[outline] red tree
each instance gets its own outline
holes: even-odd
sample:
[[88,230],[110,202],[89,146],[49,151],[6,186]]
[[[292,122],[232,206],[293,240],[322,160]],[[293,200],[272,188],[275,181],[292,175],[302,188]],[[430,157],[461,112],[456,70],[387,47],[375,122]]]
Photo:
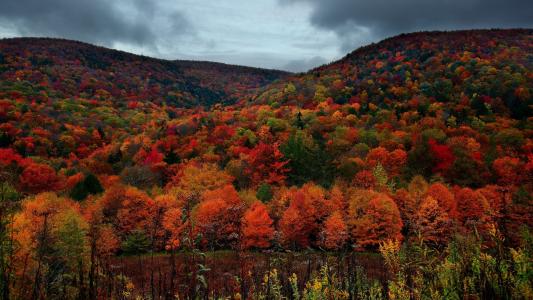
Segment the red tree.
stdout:
[[323,245],[326,249],[331,250],[338,250],[343,248],[349,236],[347,226],[342,217],[342,215],[339,211],[335,211],[332,215],[328,217],[324,223],[322,232],[323,238]]
[[485,197],[479,192],[473,190],[469,188],[463,188],[455,187],[455,197],[457,201],[457,205],[459,214],[459,219],[465,227],[475,226],[480,229],[489,221],[490,209],[489,205]]
[[288,162],[284,160],[283,154],[279,150],[277,144],[270,144],[260,143],[245,156],[244,160],[247,165],[245,171],[252,181],[253,186],[265,182],[271,184],[283,184],[286,177],[285,174],[289,170],[285,167]]
[[438,202],[438,204],[442,207],[449,217],[453,219],[457,219],[458,215],[457,208],[457,203],[453,194],[446,186],[441,183],[433,183],[428,187],[427,195],[430,196]]
[[259,201],[253,203],[249,209],[244,214],[242,221],[242,239],[241,241],[243,249],[256,248],[266,248],[270,247],[270,242],[274,235],[273,222],[268,213],[267,208],[264,204]]
[[437,143],[434,139],[430,139],[428,143],[430,148],[431,153],[437,162],[433,168],[433,172],[439,173],[443,173],[447,171],[453,164],[455,160],[455,157],[450,147],[446,145],[441,145]]
[[114,224],[120,236],[125,236],[134,230],[142,230],[148,234],[151,228],[152,218],[154,214],[154,202],[145,192],[133,187],[116,186],[107,190],[100,201],[101,203],[103,216],[106,223]]
[[288,198],[291,200],[289,206],[283,215],[280,221],[279,226],[282,236],[282,241],[287,245],[304,248],[310,246],[318,232],[319,223],[323,221],[328,214],[331,207],[329,201],[325,200],[325,195],[323,189],[313,184],[306,184],[299,189],[293,189],[288,192]]
[[213,249],[216,246],[235,246],[234,243],[239,239],[240,227],[240,223],[244,207],[244,204],[232,185],[227,185],[225,187],[204,193],[202,202],[199,204],[194,217],[196,227],[195,230],[196,234],[202,234],[204,244],[208,242]]
[[493,163],[493,168],[496,174],[498,175],[500,184],[505,185],[518,185],[522,181],[523,177],[524,169],[524,165],[518,158],[514,158],[506,156],[501,158],[496,159]]
[[26,167],[20,176],[20,180],[21,186],[23,190],[32,193],[38,193],[46,191],[55,191],[61,189],[61,184],[60,179],[57,175],[54,169],[47,165],[42,164],[32,163]]

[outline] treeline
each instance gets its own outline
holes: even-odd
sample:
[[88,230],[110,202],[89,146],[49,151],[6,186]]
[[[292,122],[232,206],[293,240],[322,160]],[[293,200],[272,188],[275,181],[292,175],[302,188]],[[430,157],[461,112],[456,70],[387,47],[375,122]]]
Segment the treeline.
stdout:
[[[375,168],[377,184],[370,188],[334,185],[329,191],[311,182],[299,187],[284,188],[273,191],[263,186],[253,193],[249,190],[237,191],[231,183],[231,177],[209,165],[198,166],[191,163],[165,190],[147,192],[116,182],[105,182],[102,187],[97,179],[90,175],[80,180],[72,191],[88,197],[80,203],[52,192],[46,192],[20,199],[20,195],[7,180],[2,185],[2,233],[3,291],[24,298],[86,297],[93,298],[105,292],[105,288],[116,290],[120,274],[114,273],[110,261],[117,254],[169,253],[171,267],[168,278],[176,276],[175,255],[197,255],[197,250],[233,249],[237,251],[262,250],[327,250],[346,255],[355,251],[380,251],[391,269],[391,275],[397,275],[381,293],[392,293],[393,286],[400,293],[440,293],[443,282],[432,272],[433,268],[450,268],[449,263],[458,263],[452,269],[441,272],[459,272],[451,277],[460,282],[448,282],[461,296],[467,293],[509,296],[513,293],[529,293],[531,260],[528,227],[531,205],[512,201],[511,195],[501,186],[489,186],[479,189],[448,187],[440,182],[428,184],[421,176],[414,177],[406,189],[392,190],[381,165]],[[476,278],[470,278],[475,266],[482,258],[488,273],[477,274]],[[472,282],[470,287],[459,287],[474,279],[483,282]],[[421,287],[431,283],[435,285],[427,290]],[[349,278],[337,278],[339,284]],[[170,278],[169,290],[175,289]]]

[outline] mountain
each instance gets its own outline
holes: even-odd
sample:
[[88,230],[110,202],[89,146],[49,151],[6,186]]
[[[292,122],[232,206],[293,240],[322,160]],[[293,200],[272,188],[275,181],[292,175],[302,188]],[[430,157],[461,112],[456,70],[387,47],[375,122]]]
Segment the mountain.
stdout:
[[[0,259],[0,269],[10,271],[0,279],[0,288],[14,286],[12,295],[19,298],[106,298],[140,295],[183,295],[184,300],[205,294],[240,298],[244,287],[254,287],[241,298],[260,298],[274,291],[270,298],[280,298],[280,290],[304,298],[329,293],[323,299],[370,294],[398,299],[423,294],[442,299],[438,291],[447,291],[451,298],[502,299],[530,299],[533,214],[533,30],[529,29],[410,33],[357,49],[340,60],[305,73],[295,74],[205,62],[158,60],[76,42],[51,39],[13,39],[0,41],[0,245],[7,259]],[[320,269],[301,294],[292,287],[304,285],[290,268],[303,269],[308,280],[311,265],[319,266],[331,261],[334,277],[326,274],[330,266]],[[206,264],[199,253],[220,249],[236,250],[234,255],[214,252]],[[221,283],[206,285],[186,274],[195,274]],[[147,251],[162,253],[147,260],[142,257]]]
[[40,98],[39,94],[45,90],[49,97],[58,98],[80,97],[90,99],[111,98],[119,103],[130,101],[147,101],[159,104],[165,103],[177,107],[195,107],[199,105],[209,106],[218,103],[230,104],[246,96],[254,89],[286,76],[286,72],[222,64],[213,62],[173,61],[152,58],[68,40],[44,38],[15,38],[0,40],[0,97],[15,89],[35,98]]
[[[533,67],[533,29],[513,29],[509,30],[478,30],[443,32],[423,32],[399,35],[355,50],[339,60],[312,70],[306,73],[292,76],[266,87],[254,102],[268,103],[295,104],[311,109],[328,98],[336,104],[359,103],[363,111],[367,111],[370,104],[398,111],[410,111],[409,103],[414,101],[421,102],[417,105],[419,109],[426,110],[432,102],[442,102],[447,108],[474,109],[476,114],[486,114],[490,111],[510,115],[514,118],[522,119],[531,116],[531,95],[525,92],[533,85],[532,71]],[[467,111],[447,112],[451,114],[468,115]]]

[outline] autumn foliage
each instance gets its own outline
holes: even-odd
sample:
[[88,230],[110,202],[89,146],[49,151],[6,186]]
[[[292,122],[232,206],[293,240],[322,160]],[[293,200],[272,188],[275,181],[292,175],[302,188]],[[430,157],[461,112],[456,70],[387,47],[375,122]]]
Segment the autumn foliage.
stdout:
[[201,234],[203,243],[212,247],[229,246],[233,243],[236,243],[240,238],[240,232],[241,220],[244,209],[244,204],[235,190],[232,185],[228,185],[219,189],[205,192],[195,214],[195,228],[198,234]]
[[[449,292],[452,298],[490,298],[506,284],[531,287],[530,275],[504,277],[482,274],[471,268],[532,269],[526,257],[527,233],[533,226],[533,162],[531,46],[531,29],[418,33],[402,35],[357,50],[338,61],[298,74],[208,63],[158,60],[65,40],[41,39],[8,39],[0,41],[0,265],[0,287],[16,288],[16,299],[66,298],[87,299],[130,298],[133,283],[112,263],[116,256],[134,255],[140,262],[158,252],[167,252],[170,271],[134,267],[150,273],[152,282],[161,271],[161,289],[180,290],[174,279],[181,275],[192,286],[180,295],[208,298],[222,295],[207,293],[203,282],[210,276],[198,251],[234,249],[240,259],[253,252],[325,251],[346,254],[350,260],[354,252],[380,252],[393,272],[381,280],[392,285],[386,291],[400,299],[442,296],[437,288],[426,295],[415,294],[422,283],[416,277],[438,272],[430,284],[457,283]],[[251,275],[243,264],[236,292],[247,291]],[[460,260],[456,253],[471,251],[484,254],[473,263]],[[473,295],[471,282],[488,275],[476,288],[487,287],[489,294]],[[305,287],[308,296],[314,288],[331,291],[322,280]],[[275,284],[270,272],[264,285],[260,278],[254,292]],[[467,278],[460,282],[446,277],[450,268]],[[178,255],[190,259],[178,272]],[[142,282],[143,297],[155,298]],[[504,249],[514,249],[497,260],[492,259]],[[479,240],[478,251],[468,239],[474,236]],[[420,271],[434,266],[441,260],[440,270]],[[399,253],[410,250],[413,257],[401,257]],[[490,278],[501,281],[488,289]],[[434,259],[416,260],[436,254]],[[355,277],[342,283],[352,285]],[[358,268],[350,263],[350,273]],[[175,297],[170,292],[160,298]],[[303,282],[291,283],[302,288]]]
[[242,246],[244,249],[255,248],[260,249],[269,248],[274,237],[273,221],[270,217],[266,206],[260,202],[254,202],[244,214],[242,221]]
[[60,179],[57,175],[54,169],[47,165],[34,163],[29,165],[25,168],[20,176],[20,183],[23,189],[31,193],[37,193],[47,191],[55,191],[61,188],[62,183]]

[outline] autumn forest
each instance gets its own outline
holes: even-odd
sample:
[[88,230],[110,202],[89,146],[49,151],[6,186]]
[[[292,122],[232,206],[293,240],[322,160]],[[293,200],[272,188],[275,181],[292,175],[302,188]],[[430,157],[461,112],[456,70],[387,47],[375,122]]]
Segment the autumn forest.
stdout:
[[533,299],[533,29],[412,32],[357,49],[339,60],[301,74],[208,62],[156,59],[63,39],[24,38],[0,39],[0,298],[7,299]]

